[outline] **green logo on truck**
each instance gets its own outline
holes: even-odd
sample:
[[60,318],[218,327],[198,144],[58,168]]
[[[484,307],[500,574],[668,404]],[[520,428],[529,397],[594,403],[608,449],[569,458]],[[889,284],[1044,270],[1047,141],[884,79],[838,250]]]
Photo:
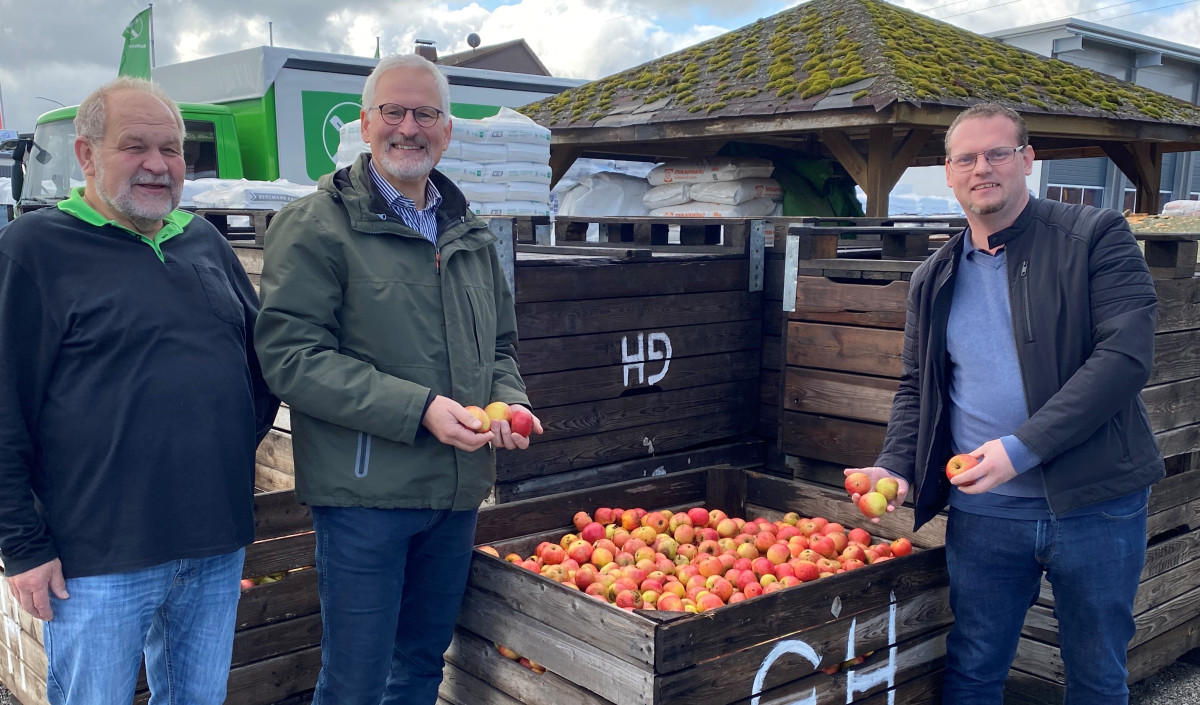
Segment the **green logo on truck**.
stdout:
[[359,119],[361,107],[360,96],[352,94],[315,91],[302,91],[301,97],[303,121],[306,173],[315,181],[335,168],[335,158],[340,142],[340,129],[345,124]]

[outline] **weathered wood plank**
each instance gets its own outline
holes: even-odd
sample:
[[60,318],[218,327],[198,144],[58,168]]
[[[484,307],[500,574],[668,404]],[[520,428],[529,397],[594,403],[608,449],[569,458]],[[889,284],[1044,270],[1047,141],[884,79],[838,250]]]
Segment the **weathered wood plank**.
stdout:
[[898,380],[788,366],[785,371],[784,409],[872,422],[886,423],[890,415],[893,398],[898,388]]
[[845,326],[792,321],[787,328],[787,364],[791,365],[899,378],[901,374],[901,356],[903,345],[903,331]]
[[796,311],[788,315],[791,320],[817,321],[886,328],[903,329],[906,314],[907,282],[889,282],[883,286],[840,283],[821,277],[797,277]]
[[1152,429],[1157,432],[1165,431],[1200,421],[1200,377],[1143,388],[1142,398],[1147,407]]
[[[498,654],[493,644],[465,629],[457,628],[450,648],[444,657],[452,667],[471,674],[524,705],[610,705],[614,704],[548,670],[542,674],[537,674]],[[461,701],[459,705],[474,705],[487,702],[478,700]],[[443,683],[442,692],[447,694],[447,686]],[[458,695],[455,690],[448,694]]]
[[616,262],[599,258],[582,258],[572,261],[570,266],[555,266],[561,262],[547,263],[543,267],[518,258],[516,270],[516,302],[520,304],[542,301],[557,301],[573,299],[593,299],[602,295],[606,297],[652,296],[713,291],[743,291],[748,289],[749,277],[746,257],[708,258],[693,256],[681,261],[677,258],[656,258],[652,261]]
[[706,324],[722,321],[744,320],[761,317],[761,300],[757,293],[746,291],[718,291],[656,296],[642,296],[618,298],[598,298],[522,303],[516,307],[518,330],[522,341],[552,337]]
[[886,432],[886,423],[870,423],[788,411],[782,414],[782,435],[784,452],[790,455],[807,457],[842,464],[846,467],[867,467],[873,465],[881,450]]

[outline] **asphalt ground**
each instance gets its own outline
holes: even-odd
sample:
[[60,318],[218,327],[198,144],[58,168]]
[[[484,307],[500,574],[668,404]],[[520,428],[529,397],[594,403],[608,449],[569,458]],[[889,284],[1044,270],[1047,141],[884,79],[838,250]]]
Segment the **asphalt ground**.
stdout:
[[[1130,705],[1200,705],[1200,649],[1187,653],[1173,664],[1155,675],[1131,686]],[[0,685],[0,705],[22,705],[7,689]]]

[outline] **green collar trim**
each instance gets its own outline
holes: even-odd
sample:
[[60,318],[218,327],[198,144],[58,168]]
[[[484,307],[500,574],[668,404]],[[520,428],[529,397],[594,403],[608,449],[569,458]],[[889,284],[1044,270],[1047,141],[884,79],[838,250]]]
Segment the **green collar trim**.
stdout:
[[99,227],[111,225],[143,241],[151,246],[160,260],[165,261],[160,247],[163,243],[182,232],[195,216],[188,211],[174,210],[163,217],[163,227],[152,237],[148,237],[117,222],[107,218],[91,206],[83,197],[84,187],[77,187],[71,190],[69,197],[56,205],[59,209],[91,225]]

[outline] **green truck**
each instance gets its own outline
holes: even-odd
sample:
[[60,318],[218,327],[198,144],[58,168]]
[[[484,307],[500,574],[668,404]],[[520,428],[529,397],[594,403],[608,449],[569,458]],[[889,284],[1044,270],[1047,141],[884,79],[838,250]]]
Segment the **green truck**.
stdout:
[[[367,76],[377,63],[377,59],[272,47],[261,47],[155,68],[152,77],[179,103],[185,122],[185,152],[188,179],[211,177],[268,181],[283,178],[297,184],[311,184],[333,169],[342,125],[359,118],[361,92]],[[50,205],[66,197],[72,185],[81,185],[83,178],[73,153],[75,106],[50,111],[38,118],[32,138],[23,139],[15,152],[23,157],[14,173],[13,195],[19,212]],[[582,80],[439,65],[451,85],[451,112],[455,117],[476,119],[495,115],[501,107],[517,107],[581,84]]]

